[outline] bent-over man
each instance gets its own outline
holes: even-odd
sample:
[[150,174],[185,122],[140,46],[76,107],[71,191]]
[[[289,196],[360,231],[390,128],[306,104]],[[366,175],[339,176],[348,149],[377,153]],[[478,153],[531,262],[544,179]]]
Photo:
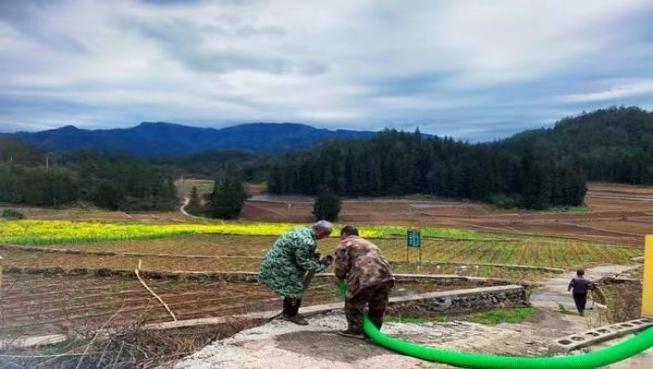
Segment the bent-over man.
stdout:
[[300,325],[305,325],[309,324],[298,312],[304,292],[304,279],[306,272],[320,272],[329,267],[333,260],[330,255],[320,260],[319,254],[316,250],[317,245],[316,241],[329,236],[334,225],[327,221],[318,221],[309,228],[296,229],[281,236],[277,239],[263,260],[260,268],[259,281],[271,288],[278,294],[283,297],[283,306],[282,317],[287,320]]
[[389,297],[389,292],[394,285],[394,279],[391,266],[387,260],[383,257],[379,248],[371,242],[358,236],[358,230],[351,226],[345,226],[341,231],[341,243],[336,250],[335,259],[335,275],[339,281],[347,280],[348,287],[345,304],[345,311],[349,329],[337,333],[346,336],[363,338],[363,316],[366,305],[368,306],[368,315],[371,321],[380,329],[382,325],[385,312]]

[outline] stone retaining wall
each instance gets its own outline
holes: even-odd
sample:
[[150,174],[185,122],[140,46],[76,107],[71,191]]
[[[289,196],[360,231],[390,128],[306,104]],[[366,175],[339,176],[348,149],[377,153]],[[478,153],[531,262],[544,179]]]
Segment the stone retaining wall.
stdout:
[[[515,285],[500,286],[457,290],[394,297],[389,300],[388,312],[394,314],[399,313],[405,315],[422,312],[438,312],[453,313],[477,311],[506,307],[524,307],[529,305],[527,294],[523,286]],[[176,329],[211,325],[226,324],[230,320],[263,320],[272,319],[280,313],[278,311],[259,312],[227,317],[205,318],[163,323],[149,324],[146,328],[156,330]],[[301,314],[308,316],[316,315],[338,310],[343,310],[344,306],[343,302],[329,304],[308,306],[300,309]]]
[[389,311],[394,314],[400,313],[404,315],[413,313],[418,314],[439,312],[437,313],[460,313],[487,310],[497,308],[522,307],[530,306],[526,290],[522,286],[512,285],[502,286],[479,288],[432,293],[415,296],[399,297],[391,300]]

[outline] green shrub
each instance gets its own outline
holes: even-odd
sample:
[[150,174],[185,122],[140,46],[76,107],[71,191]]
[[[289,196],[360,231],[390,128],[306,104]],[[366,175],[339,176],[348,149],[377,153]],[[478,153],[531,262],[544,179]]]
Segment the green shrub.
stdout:
[[327,220],[332,222],[337,220],[339,213],[341,209],[341,201],[337,194],[327,189],[321,189],[318,193],[315,201],[314,206],[313,214],[317,220]]
[[211,198],[210,209],[210,213],[213,218],[224,219],[235,219],[239,217],[245,201],[247,199],[247,195],[241,181],[237,179],[226,178],[222,181],[216,180]]
[[520,197],[515,195],[495,194],[489,197],[489,202],[493,205],[498,208],[505,209],[511,209],[520,207],[521,202],[522,202]]
[[4,209],[0,215],[2,218],[16,220],[24,219],[26,218],[24,214],[15,210],[11,209]]

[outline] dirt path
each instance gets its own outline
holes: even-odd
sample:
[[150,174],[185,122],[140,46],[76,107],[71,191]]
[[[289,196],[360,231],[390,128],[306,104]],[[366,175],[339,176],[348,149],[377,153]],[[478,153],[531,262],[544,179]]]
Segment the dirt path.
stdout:
[[[425,368],[442,369],[451,367],[446,365],[430,363],[394,353],[365,340],[341,337],[334,332],[346,328],[345,318],[342,313],[330,313],[310,320],[310,326],[302,327],[283,321],[275,320],[265,325],[241,332],[232,338],[216,342],[177,363],[174,369],[298,369],[302,368],[323,369],[418,369]],[[477,324],[462,322],[452,322],[422,325],[391,323],[384,325],[384,332],[393,336],[422,344],[461,350],[490,353],[517,354],[516,347],[510,337],[521,337],[514,330],[488,327]]]
[[184,215],[188,217],[194,217],[194,216],[190,214],[185,210],[188,205],[190,201],[190,199],[188,196],[184,196],[183,201],[182,199],[182,204],[179,209],[180,212]]
[[[176,363],[174,369],[298,369],[302,368],[323,369],[455,369],[447,365],[426,362],[392,352],[376,345],[370,341],[342,337],[334,333],[347,327],[343,313],[334,312],[310,319],[310,326],[302,327],[279,320],[274,320],[265,325],[241,332],[232,338],[215,342],[192,355]],[[423,345],[459,351],[489,354],[517,356],[540,356],[549,355],[549,348],[553,338],[575,333],[586,328],[581,321],[570,315],[564,315],[552,310],[545,309],[540,311],[535,321],[519,324],[501,324],[497,326],[487,326],[468,322],[430,323],[421,324],[387,323],[382,330],[388,335]],[[631,362],[646,363],[641,357],[622,362],[618,368],[631,369]],[[645,364],[636,369],[651,367]]]
[[[346,327],[345,318],[342,313],[334,312],[310,319],[310,326],[302,327],[276,320],[262,326],[241,332],[232,338],[216,342],[177,363],[174,369],[261,369],[265,368],[288,369],[310,368],[317,369],[369,369],[415,369],[430,368],[437,369],[454,368],[446,365],[429,363],[393,353],[375,345],[369,341],[341,337],[334,333]],[[565,275],[551,279],[532,295],[532,303],[538,310],[536,318],[525,323],[488,326],[465,322],[412,324],[392,323],[385,324],[383,330],[386,334],[424,345],[469,352],[504,355],[531,356],[547,355],[553,339],[575,333],[605,323],[598,320],[598,314],[590,314],[585,317],[560,313],[558,304],[562,304],[572,310],[573,302],[566,291],[570,276]],[[606,265],[587,270],[587,277],[595,279],[612,274],[618,274],[636,267],[636,265]],[[651,367],[653,354],[646,353],[609,367],[616,369],[626,369]]]
[[[550,279],[544,283],[544,287],[537,289],[531,296],[531,302],[535,308],[552,309],[560,309],[560,304],[568,310],[572,312],[576,311],[573,299],[567,289],[569,282],[574,275],[573,273],[558,276]],[[606,265],[588,269],[586,271],[586,278],[593,280],[597,280],[606,276],[619,274],[640,267],[634,263],[633,265]]]

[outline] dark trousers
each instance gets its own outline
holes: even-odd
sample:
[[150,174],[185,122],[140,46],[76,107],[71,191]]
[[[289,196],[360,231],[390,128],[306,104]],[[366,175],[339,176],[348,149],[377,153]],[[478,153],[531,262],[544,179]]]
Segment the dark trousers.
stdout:
[[296,316],[301,305],[301,301],[303,301],[299,298],[296,298],[284,297],[283,302],[283,315],[286,317],[292,317]]
[[391,281],[377,285],[365,288],[361,290],[354,296],[350,299],[347,299],[345,303],[345,311],[348,324],[348,330],[352,332],[359,333],[363,333],[363,318],[366,305],[368,306],[368,315],[370,319],[379,330],[382,326],[384,314],[388,303],[390,289],[394,286],[394,282]]
[[579,313],[583,313],[586,307],[587,297],[587,293],[573,293],[573,297],[576,305],[576,307]]

